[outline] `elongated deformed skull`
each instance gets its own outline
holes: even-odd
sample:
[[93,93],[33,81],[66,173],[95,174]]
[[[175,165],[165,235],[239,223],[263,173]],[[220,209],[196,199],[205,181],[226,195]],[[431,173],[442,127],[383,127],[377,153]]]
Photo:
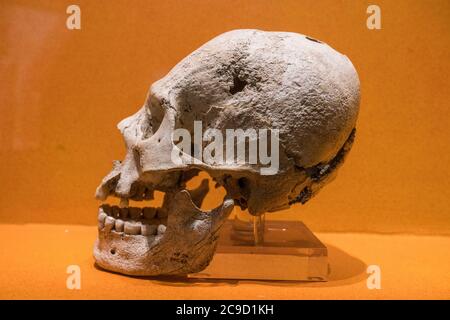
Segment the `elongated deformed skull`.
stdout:
[[[178,63],[166,76],[152,85],[144,105],[137,113],[121,121],[118,126],[124,137],[127,153],[123,162],[115,161],[112,170],[103,180],[97,190],[96,197],[102,201],[111,195],[121,199],[120,206],[101,205],[99,211],[99,237],[95,244],[94,255],[98,265],[112,271],[133,275],[185,274],[200,271],[206,267],[212,258],[221,226],[236,204],[255,215],[281,210],[297,203],[305,203],[323,186],[331,180],[352,146],[359,106],[359,82],[357,74],[349,59],[322,42],[297,33],[236,30],[221,35],[208,42]],[[263,174],[262,170],[268,166],[267,161],[253,162],[246,158],[242,161],[206,161],[200,152],[212,141],[194,139],[189,143],[190,153],[173,136],[181,128],[195,137],[199,122],[204,130],[225,136],[232,129],[247,132],[264,129],[276,132],[276,140],[264,145],[272,155],[276,168]],[[203,199],[208,192],[208,181],[203,181],[196,190],[186,190],[186,183],[201,171],[206,171],[218,185],[227,191],[222,205],[212,211],[202,211],[200,207]],[[166,193],[161,208],[133,208],[128,206],[128,199],[143,201],[152,199],[155,190]],[[249,135],[239,143],[247,146],[254,142],[262,142],[262,135]],[[221,154],[216,148],[213,156],[217,159]]]

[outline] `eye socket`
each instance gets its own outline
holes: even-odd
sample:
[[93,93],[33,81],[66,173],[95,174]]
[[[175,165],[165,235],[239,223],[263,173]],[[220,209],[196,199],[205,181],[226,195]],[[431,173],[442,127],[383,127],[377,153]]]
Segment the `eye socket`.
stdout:
[[146,107],[150,114],[150,120],[153,132],[157,131],[163,119],[165,114],[165,110],[163,106],[165,103],[167,104],[163,98],[161,102],[153,95],[151,95],[147,101],[146,106]]

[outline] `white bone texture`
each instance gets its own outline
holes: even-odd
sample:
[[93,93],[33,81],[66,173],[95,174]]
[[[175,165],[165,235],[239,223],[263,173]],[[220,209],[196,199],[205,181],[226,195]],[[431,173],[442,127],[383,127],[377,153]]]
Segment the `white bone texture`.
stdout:
[[[94,255],[98,265],[108,270],[133,275],[185,274],[199,271],[206,267],[213,256],[220,226],[236,204],[255,215],[277,211],[298,203],[305,203],[335,176],[337,169],[343,162],[353,143],[360,99],[358,75],[349,59],[321,41],[297,33],[250,30],[233,30],[212,39],[178,63],[166,76],[152,85],[144,105],[137,113],[121,121],[117,126],[124,136],[127,152],[124,161],[114,161],[112,170],[97,188],[96,197],[103,201],[109,196],[120,197],[126,204],[128,199],[140,201],[152,199],[154,190],[166,192],[163,207],[142,209],[101,206],[99,214],[99,237],[95,246]],[[184,152],[180,162],[175,163],[170,156],[175,145],[171,137],[175,129],[184,128],[194,135],[194,121],[200,121],[206,129],[216,129],[225,134],[226,129],[277,129],[279,133],[279,171],[272,175],[260,175],[261,164],[242,163],[213,165],[197,160]],[[206,171],[218,185],[224,187],[227,193],[222,205],[210,212],[203,212],[199,207],[208,190],[208,184],[204,181],[197,190],[185,191],[186,183],[200,171]],[[107,217],[115,218],[116,228],[111,227],[112,220]]]

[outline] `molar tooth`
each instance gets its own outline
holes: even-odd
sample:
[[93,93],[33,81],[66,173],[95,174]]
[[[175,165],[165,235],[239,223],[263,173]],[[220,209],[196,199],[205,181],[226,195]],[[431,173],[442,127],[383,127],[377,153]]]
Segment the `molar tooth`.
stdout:
[[136,223],[132,223],[127,221],[124,224],[124,232],[127,234],[133,235],[137,235],[140,234],[141,230],[141,225]]
[[120,200],[119,207],[122,208],[127,208],[129,205],[129,199],[127,198],[121,198]]
[[124,228],[124,221],[120,219],[116,219],[115,224],[115,230],[118,232],[123,232]]
[[168,218],[162,218],[157,220],[159,221],[158,225],[161,224],[167,226],[167,224]]
[[103,229],[105,222],[105,220],[107,216],[107,214],[101,210],[100,211],[100,212],[98,216],[98,227],[99,229]]
[[165,218],[169,215],[168,214],[167,210],[166,210],[162,208],[158,208],[157,211],[156,215],[157,215],[158,218]]
[[129,207],[129,212],[131,219],[136,220],[138,220],[140,218],[141,214],[141,209],[136,207],[131,207],[130,209]]
[[162,224],[161,224],[157,227],[157,231],[158,235],[160,235],[164,234],[166,230],[166,226]]
[[114,226],[115,222],[115,219],[113,217],[107,216],[105,220],[105,225],[104,223],[105,230],[106,232],[110,232]]
[[158,226],[154,225],[143,224],[141,227],[141,231],[142,235],[147,236],[151,235],[155,235],[157,232],[157,227]]
[[151,219],[155,217],[156,213],[156,209],[154,208],[149,207],[145,207],[142,211],[145,218],[146,219],[150,220]]

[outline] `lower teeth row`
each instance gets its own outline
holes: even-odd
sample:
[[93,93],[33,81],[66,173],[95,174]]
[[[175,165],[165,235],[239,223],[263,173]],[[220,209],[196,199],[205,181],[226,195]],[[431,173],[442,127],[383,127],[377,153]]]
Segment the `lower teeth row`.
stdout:
[[142,235],[146,236],[155,235],[160,235],[165,234],[166,226],[162,224],[157,225],[151,224],[144,224],[140,222],[136,222],[124,221],[121,219],[116,219],[112,217],[101,211],[98,216],[98,228],[106,232],[114,231],[118,232],[122,232],[126,234],[133,235]]

